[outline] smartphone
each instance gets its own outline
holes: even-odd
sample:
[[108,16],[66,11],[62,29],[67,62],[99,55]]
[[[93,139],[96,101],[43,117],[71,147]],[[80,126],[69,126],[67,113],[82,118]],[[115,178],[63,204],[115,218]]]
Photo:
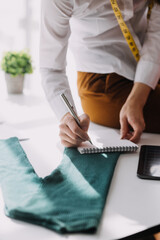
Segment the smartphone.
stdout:
[[160,180],[160,146],[150,145],[142,145],[140,149],[139,161],[137,171],[137,176],[144,179]]

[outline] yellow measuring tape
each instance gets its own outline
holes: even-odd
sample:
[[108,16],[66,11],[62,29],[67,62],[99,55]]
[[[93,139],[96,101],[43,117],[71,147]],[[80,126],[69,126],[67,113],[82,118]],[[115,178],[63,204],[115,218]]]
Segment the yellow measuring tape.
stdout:
[[[116,17],[121,30],[123,35],[125,38],[131,51],[137,62],[138,62],[140,58],[140,54],[137,46],[126,24],[123,19],[123,17],[122,15],[119,7],[116,0],[110,0],[112,8]],[[151,14],[151,10],[152,10],[154,4],[154,0],[151,0],[149,6],[147,18],[149,18]]]
[[151,15],[152,8],[153,8],[155,0],[154,2],[154,0],[150,0],[150,3],[148,7],[147,19],[149,19]]

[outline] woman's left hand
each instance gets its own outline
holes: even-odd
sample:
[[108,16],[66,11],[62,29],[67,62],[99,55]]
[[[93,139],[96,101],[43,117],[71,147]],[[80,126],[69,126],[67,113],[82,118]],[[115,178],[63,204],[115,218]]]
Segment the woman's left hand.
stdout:
[[[137,142],[139,141],[141,135],[145,128],[145,123],[143,115],[143,109],[145,105],[149,95],[151,88],[147,85],[139,82],[135,82],[133,87],[132,90],[122,108],[120,112],[120,118],[121,134],[121,138],[126,138],[130,140],[130,141]],[[132,128],[132,132],[130,131]]]
[[[121,132],[121,136],[122,140],[124,138],[131,140],[130,141],[136,142],[135,143],[139,141],[141,135],[145,128],[145,123],[143,115],[143,108],[142,110],[140,106],[135,105],[131,103],[126,102],[123,106],[120,113],[120,118]],[[132,127],[133,131],[131,133],[131,129]]]

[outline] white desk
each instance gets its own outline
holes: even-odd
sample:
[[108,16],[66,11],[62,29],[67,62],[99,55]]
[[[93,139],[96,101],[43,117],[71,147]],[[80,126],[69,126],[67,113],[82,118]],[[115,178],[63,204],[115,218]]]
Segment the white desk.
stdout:
[[[142,180],[137,177],[136,174],[138,162],[138,153],[133,153],[131,154],[121,154],[115,170],[100,226],[96,234],[92,235],[78,234],[61,236],[53,231],[34,225],[10,219],[5,216],[3,210],[3,204],[0,204],[0,240],[40,240],[52,240],[50,239],[62,240],[66,239],[73,240],[108,240],[122,238],[154,226],[160,224],[160,213],[159,206],[160,200],[159,181]],[[0,125],[0,138],[4,138],[16,135],[20,138],[30,137],[30,140],[22,142],[21,143],[31,162],[35,170],[39,176],[43,177],[49,174],[61,162],[63,147],[59,144],[58,137],[58,125],[52,112],[45,100],[42,98],[30,96],[16,96],[11,96],[4,101],[1,101],[0,106],[1,111],[0,115],[3,114],[4,123]],[[160,135],[152,134],[143,134],[140,144],[153,144],[160,145]],[[0,203],[3,203],[2,195],[0,192]]]

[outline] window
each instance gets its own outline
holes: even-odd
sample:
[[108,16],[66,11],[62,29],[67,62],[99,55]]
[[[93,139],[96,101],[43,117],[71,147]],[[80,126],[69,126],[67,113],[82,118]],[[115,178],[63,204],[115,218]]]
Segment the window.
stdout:
[[[41,86],[39,70],[39,65],[38,67],[39,59],[39,33],[40,11],[40,0],[4,0],[6,1],[1,1],[0,6],[0,58],[2,60],[3,52],[8,51],[18,51],[24,49],[28,49],[32,57],[34,69],[34,73],[30,75],[26,75],[25,88],[37,93],[39,93],[42,91]],[[1,84],[5,89],[4,79],[4,75],[1,70],[0,74],[1,78]]]

